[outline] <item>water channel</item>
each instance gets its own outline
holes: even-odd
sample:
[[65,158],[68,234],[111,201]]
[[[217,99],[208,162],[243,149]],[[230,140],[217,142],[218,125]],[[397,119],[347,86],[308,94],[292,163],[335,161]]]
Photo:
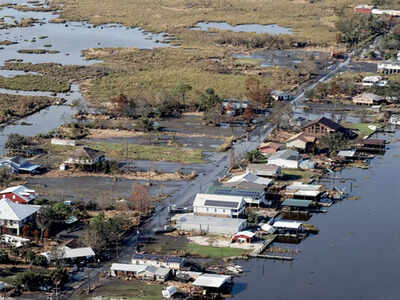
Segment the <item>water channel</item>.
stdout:
[[[80,51],[90,48],[109,47],[134,47],[144,49],[167,46],[167,44],[161,43],[166,35],[147,33],[139,28],[130,28],[117,24],[110,24],[99,26],[94,26],[85,22],[49,23],[52,19],[59,17],[56,13],[49,12],[20,11],[13,8],[3,7],[0,11],[0,17],[5,17],[6,23],[13,24],[15,20],[19,22],[23,19],[31,18],[38,19],[39,22],[29,27],[14,27],[0,30],[0,41],[7,40],[18,43],[4,46],[0,51],[0,68],[7,60],[22,60],[22,62],[41,63],[60,63],[64,65],[86,65],[98,63],[94,60],[85,60]],[[80,93],[79,85],[73,85],[69,93],[58,93],[55,97],[67,99],[66,105],[58,106],[54,105],[22,119],[15,125],[0,128],[0,153],[3,149],[9,133],[17,133],[28,136],[32,136],[41,133],[46,133],[64,123],[72,121],[72,117],[78,110],[69,105],[75,100],[79,100],[85,104],[85,100]],[[51,93],[43,92],[19,91],[0,89],[0,93],[9,94],[40,96],[51,96]],[[26,54],[17,52],[23,49],[46,49],[60,51],[55,54]],[[26,74],[32,74],[19,71],[0,70],[0,76],[9,77]],[[12,1],[0,0],[0,5],[7,3],[30,6],[32,5],[23,0]],[[22,122],[30,123],[30,126],[18,125]]]

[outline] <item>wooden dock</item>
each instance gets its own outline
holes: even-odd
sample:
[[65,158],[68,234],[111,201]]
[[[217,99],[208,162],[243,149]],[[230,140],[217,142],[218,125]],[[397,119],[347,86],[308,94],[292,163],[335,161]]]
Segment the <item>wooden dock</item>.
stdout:
[[278,236],[274,234],[270,234],[265,240],[262,245],[258,248],[254,249],[250,255],[251,256],[255,255],[259,255],[268,247],[272,244],[277,237]]
[[270,255],[253,254],[249,254],[250,257],[258,258],[269,259],[279,260],[288,261],[292,261],[293,259],[293,257],[282,256]]

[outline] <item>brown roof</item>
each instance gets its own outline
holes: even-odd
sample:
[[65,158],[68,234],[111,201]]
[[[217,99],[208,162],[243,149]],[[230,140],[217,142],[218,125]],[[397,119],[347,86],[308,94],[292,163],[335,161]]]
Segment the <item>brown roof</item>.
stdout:
[[304,132],[302,132],[300,133],[295,135],[289,138],[287,141],[288,142],[295,141],[293,140],[299,139],[305,142],[309,142],[314,143],[316,141],[316,137],[306,135]]
[[73,152],[71,156],[71,157],[80,159],[83,158],[88,158],[93,160],[99,157],[100,156],[104,155],[104,152],[100,151],[87,147],[81,147]]
[[268,143],[263,143],[257,148],[261,149],[270,148],[275,150],[279,150],[281,146],[281,144],[272,142],[266,142]]

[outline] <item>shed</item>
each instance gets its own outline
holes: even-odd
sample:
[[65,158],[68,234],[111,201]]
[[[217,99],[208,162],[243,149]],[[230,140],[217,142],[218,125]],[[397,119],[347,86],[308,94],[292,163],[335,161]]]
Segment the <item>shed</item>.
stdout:
[[343,151],[339,151],[337,155],[339,157],[341,157],[345,159],[353,159],[355,158],[356,150],[341,150]]
[[137,276],[138,273],[143,271],[146,267],[145,265],[128,264],[114,263],[113,263],[110,269],[111,271],[112,276],[117,276],[120,274]]
[[247,167],[247,171],[255,174],[258,176],[263,176],[267,177],[276,178],[282,175],[282,169],[280,166],[273,164],[249,164]]
[[293,221],[276,221],[272,226],[278,229],[285,229],[298,230],[302,229],[302,223]]
[[235,234],[232,240],[232,242],[237,242],[241,243],[244,242],[251,243],[256,235],[254,232],[248,231],[240,231]]

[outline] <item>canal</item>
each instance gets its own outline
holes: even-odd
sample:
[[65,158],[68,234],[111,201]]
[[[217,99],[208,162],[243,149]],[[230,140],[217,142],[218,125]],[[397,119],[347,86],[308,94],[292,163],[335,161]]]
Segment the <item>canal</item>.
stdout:
[[[399,221],[400,203],[399,199],[400,189],[398,171],[400,167],[400,143],[395,140],[400,137],[400,132],[396,132],[385,156],[373,159],[369,169],[349,168],[336,175],[345,178],[354,178],[351,196],[358,196],[359,200],[345,200],[336,204],[328,209],[328,213],[315,215],[307,222],[319,227],[320,233],[307,239],[300,244],[292,247],[301,251],[290,264],[276,261],[257,260],[240,261],[246,273],[235,281],[234,298],[239,299],[381,299],[397,299],[400,291],[398,276],[400,247]],[[338,184],[345,185],[350,189],[350,182]]]

